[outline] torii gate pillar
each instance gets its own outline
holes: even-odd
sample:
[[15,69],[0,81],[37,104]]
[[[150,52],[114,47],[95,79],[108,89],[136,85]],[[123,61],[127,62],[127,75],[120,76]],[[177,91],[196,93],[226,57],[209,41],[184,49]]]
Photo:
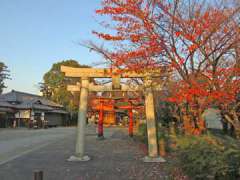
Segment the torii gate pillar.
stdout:
[[132,137],[133,137],[133,110],[131,109],[128,110],[129,116],[129,127],[128,132],[129,130],[129,136]]
[[88,101],[89,83],[89,78],[81,78],[81,85],[80,96],[79,109],[78,116],[77,135],[76,144],[75,155],[70,157],[68,160],[69,161],[86,161],[90,160],[90,158],[84,154],[85,140],[85,128],[86,124],[87,106]]
[[165,159],[164,159],[158,155],[158,148],[157,135],[157,131],[156,127],[157,125],[155,117],[155,113],[154,102],[153,91],[151,85],[152,81],[151,78],[146,78],[148,79],[145,79],[144,83],[146,87],[145,94],[145,109],[147,125],[148,143],[148,156],[144,157],[143,160],[145,162],[165,162]]
[[98,138],[100,139],[104,139],[103,130],[103,126],[104,112],[103,107],[103,103],[100,99],[100,108],[99,112],[98,127]]

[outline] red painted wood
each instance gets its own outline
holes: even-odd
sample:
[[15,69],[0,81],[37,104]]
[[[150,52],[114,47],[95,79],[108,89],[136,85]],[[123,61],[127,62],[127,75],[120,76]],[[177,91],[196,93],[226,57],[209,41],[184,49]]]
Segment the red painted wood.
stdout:
[[129,136],[131,136],[132,138],[133,134],[133,115],[132,108],[128,110],[129,114]]
[[98,137],[102,137],[103,135],[103,117],[104,115],[103,102],[100,102],[99,116],[98,127]]

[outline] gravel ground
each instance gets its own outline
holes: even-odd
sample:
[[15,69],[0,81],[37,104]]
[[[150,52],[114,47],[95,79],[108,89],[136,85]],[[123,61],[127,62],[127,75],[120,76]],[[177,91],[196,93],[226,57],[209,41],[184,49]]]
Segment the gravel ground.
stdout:
[[75,132],[75,128],[53,128],[49,129],[29,130],[25,128],[21,128],[19,129],[0,129],[0,165],[11,160],[29,152],[33,151],[59,140],[67,136],[72,136]]
[[[105,128],[105,140],[97,140],[95,129],[94,127],[88,127],[86,137],[86,154],[90,156],[91,160],[87,162],[66,162],[67,158],[74,154],[75,135],[74,130],[75,129],[67,128],[61,132],[66,134],[46,145],[21,156],[0,166],[0,180],[32,180],[34,170],[43,170],[44,174],[44,180],[121,180],[131,179],[142,180],[169,179],[168,178],[164,170],[164,164],[152,163],[143,163],[141,159],[145,155],[141,144],[135,141],[127,136],[127,130],[122,128]],[[2,141],[0,138],[0,145]]]

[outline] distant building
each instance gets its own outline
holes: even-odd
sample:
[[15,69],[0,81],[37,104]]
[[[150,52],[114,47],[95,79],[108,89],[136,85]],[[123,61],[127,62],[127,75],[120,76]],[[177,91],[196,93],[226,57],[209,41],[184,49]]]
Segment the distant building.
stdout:
[[0,95],[0,128],[11,127],[35,127],[40,128],[50,126],[60,126],[65,124],[68,120],[68,113],[64,110],[63,106],[48,100],[40,96],[13,90],[11,92]]
[[210,108],[206,110],[205,111],[202,116],[203,116],[203,119],[204,117],[206,123],[206,127],[209,129],[223,129],[223,126],[221,118],[220,111],[218,109]]

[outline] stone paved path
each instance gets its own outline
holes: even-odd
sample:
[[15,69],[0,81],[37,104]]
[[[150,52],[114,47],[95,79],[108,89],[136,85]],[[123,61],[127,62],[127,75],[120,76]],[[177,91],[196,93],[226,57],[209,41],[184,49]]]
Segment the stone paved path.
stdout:
[[67,136],[60,141],[57,141],[42,148],[24,155],[14,160],[0,166],[0,180],[33,180],[33,171],[37,169],[44,171],[44,180],[123,180],[132,179],[141,180],[168,179],[164,171],[164,164],[146,163],[141,162],[141,158],[144,157],[144,152],[140,149],[141,144],[131,139],[127,135],[127,130],[120,128],[105,128],[105,135],[106,139],[100,141],[96,139],[95,128],[89,127],[87,130],[87,134],[86,143],[87,141],[86,150],[87,154],[91,157],[91,161],[85,162],[67,162],[66,159],[74,153],[74,148],[75,138],[74,134]]

